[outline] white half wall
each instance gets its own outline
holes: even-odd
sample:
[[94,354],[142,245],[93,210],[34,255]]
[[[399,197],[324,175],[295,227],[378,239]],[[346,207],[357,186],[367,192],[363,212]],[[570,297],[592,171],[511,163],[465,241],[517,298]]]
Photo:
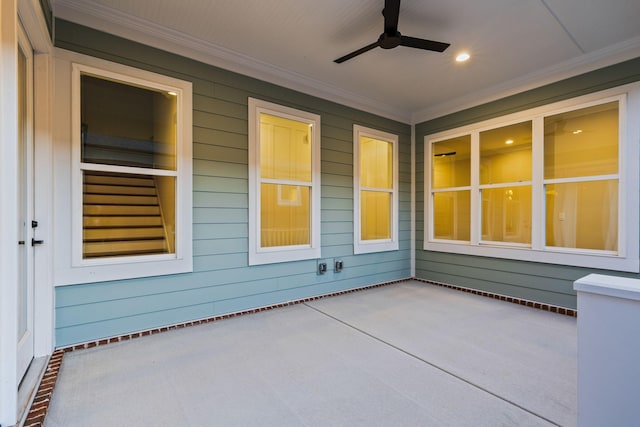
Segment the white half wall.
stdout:
[[577,292],[578,329],[578,425],[582,427],[615,426],[628,426],[637,425],[640,418],[640,406],[637,401],[640,394],[640,307],[640,280],[600,275],[589,275],[574,282],[574,288]]

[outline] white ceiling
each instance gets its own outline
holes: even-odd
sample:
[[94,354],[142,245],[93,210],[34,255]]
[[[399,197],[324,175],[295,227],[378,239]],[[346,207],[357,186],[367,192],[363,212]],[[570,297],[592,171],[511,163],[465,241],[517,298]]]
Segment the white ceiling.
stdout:
[[[342,64],[334,64],[334,59],[375,41],[383,30],[382,0],[51,0],[56,16],[268,81],[406,122],[415,123],[607,65],[640,56],[640,0],[402,0],[398,29],[404,35],[452,43],[447,52],[437,53],[404,47],[388,50],[377,48]],[[473,57],[466,64],[454,62],[455,54],[467,49]]]

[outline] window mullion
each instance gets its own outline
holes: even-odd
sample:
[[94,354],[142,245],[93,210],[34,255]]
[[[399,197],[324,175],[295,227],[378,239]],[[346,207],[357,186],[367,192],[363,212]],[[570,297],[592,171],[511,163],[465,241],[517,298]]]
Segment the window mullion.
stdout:
[[564,178],[548,179],[544,180],[544,184],[561,184],[568,183],[591,182],[596,181],[617,180],[621,179],[619,174],[609,174],[607,175],[584,176]]
[[300,181],[292,180],[278,179],[260,178],[260,183],[269,184],[289,185],[294,186],[298,186],[313,187],[313,183],[308,181]]
[[519,181],[517,182],[509,182],[494,184],[483,184],[478,186],[479,190],[487,189],[491,189],[511,187],[517,187],[530,186],[532,185],[532,181]]
[[480,151],[479,144],[480,138],[478,130],[471,133],[471,163],[470,167],[471,171],[471,187],[470,202],[471,206],[470,231],[470,245],[479,245],[481,238],[481,193],[479,188],[480,178],[480,168],[479,164],[480,160]]
[[81,162],[80,165],[80,169],[84,170],[106,172],[115,172],[119,173],[161,176],[177,176],[178,172],[175,170],[170,170],[146,168],[113,165]]
[[545,217],[545,204],[544,165],[544,120],[543,116],[533,117],[532,124],[532,195],[531,248],[534,250],[543,250],[545,243],[545,232],[546,228]]
[[393,193],[394,191],[394,189],[393,188],[389,189],[385,188],[373,187],[360,186],[360,191],[382,192],[389,193]]

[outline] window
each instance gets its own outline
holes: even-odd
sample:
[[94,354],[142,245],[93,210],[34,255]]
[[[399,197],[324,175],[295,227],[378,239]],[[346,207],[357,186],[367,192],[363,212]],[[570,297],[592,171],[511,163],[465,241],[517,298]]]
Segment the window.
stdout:
[[487,242],[519,244],[527,246],[531,244],[531,195],[532,173],[532,121],[527,121],[484,131],[479,133],[480,170],[481,216],[482,220],[481,241]]
[[254,265],[316,258],[320,258],[320,116],[255,99],[249,98],[249,220],[250,224],[249,243],[249,264]]
[[395,250],[399,248],[398,239],[398,136],[360,126],[354,124],[354,254]]
[[626,117],[636,117],[640,111],[640,90],[634,85],[559,103],[425,137],[425,221],[425,249],[430,250],[628,271],[638,271],[638,191],[623,191],[638,181],[638,150],[633,141],[638,139],[638,125]]
[[71,119],[72,123],[72,272],[70,282],[99,281],[192,271],[191,216],[191,83],[90,58],[85,63],[73,63],[71,67],[72,91]]
[[545,117],[544,122],[544,169],[546,236],[546,245],[553,247],[604,251],[614,254],[618,252],[618,229],[619,143],[619,102],[611,102]]

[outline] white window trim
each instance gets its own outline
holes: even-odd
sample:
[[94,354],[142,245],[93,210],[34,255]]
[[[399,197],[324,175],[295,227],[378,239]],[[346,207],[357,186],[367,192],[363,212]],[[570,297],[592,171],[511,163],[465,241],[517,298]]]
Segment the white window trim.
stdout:
[[[424,176],[424,250],[527,261],[619,271],[640,272],[639,247],[639,192],[640,82],[615,88],[559,102],[431,135],[424,136]],[[542,140],[544,131],[543,117],[614,100],[620,100],[619,165],[618,250],[615,255],[609,252],[544,246],[544,204],[534,201],[543,199],[543,183],[550,180],[543,180],[543,144],[534,142]],[[431,187],[431,143],[471,133],[472,144],[478,144],[479,131],[525,120],[533,120],[533,135],[532,160],[533,164],[532,191],[532,243],[524,248],[480,241],[480,220],[478,196],[473,190],[478,188],[478,171],[473,169],[478,159],[474,160],[472,147],[471,242],[438,240],[433,238]]]
[[[399,162],[398,155],[399,151],[398,146],[398,136],[396,135],[358,125],[354,125],[353,130],[353,136],[354,158],[353,162],[354,170],[354,254],[359,254],[399,250],[399,181],[398,168]],[[360,193],[362,189],[360,183],[360,137],[369,137],[375,139],[386,141],[392,144],[393,166],[392,177],[393,181],[391,215],[391,239],[372,240],[369,241],[360,239],[361,233],[361,206]]]
[[[320,258],[321,254],[321,212],[320,208],[321,196],[320,180],[321,176],[320,149],[321,140],[320,127],[320,116],[315,114],[295,109],[253,98],[248,98],[249,184],[249,265],[258,265]],[[260,116],[261,112],[267,114],[307,123],[312,125],[312,166],[310,223],[311,227],[311,245],[298,245],[260,248]]]
[[[63,71],[57,76],[57,87],[70,88],[70,96],[67,101],[59,103],[63,116],[70,127],[56,133],[71,142],[69,149],[71,156],[69,163],[70,172],[69,224],[61,223],[60,230],[68,229],[71,239],[56,238],[60,255],[54,271],[55,285],[62,285],[126,279],[182,273],[193,271],[192,248],[192,83],[186,81],[60,49],[56,49],[57,71]],[[170,174],[177,177],[176,200],[176,241],[174,254],[151,255],[90,259],[82,259],[82,179],[80,151],[80,73],[86,73],[143,87],[177,93],[178,105],[177,132],[177,158],[176,171]],[[112,170],[127,171],[127,167],[108,167]],[[153,171],[158,175],[166,175],[166,171]],[[100,169],[101,165],[91,165],[91,169]],[[62,86],[58,85],[63,79],[67,80]],[[66,95],[58,93],[58,100]]]

